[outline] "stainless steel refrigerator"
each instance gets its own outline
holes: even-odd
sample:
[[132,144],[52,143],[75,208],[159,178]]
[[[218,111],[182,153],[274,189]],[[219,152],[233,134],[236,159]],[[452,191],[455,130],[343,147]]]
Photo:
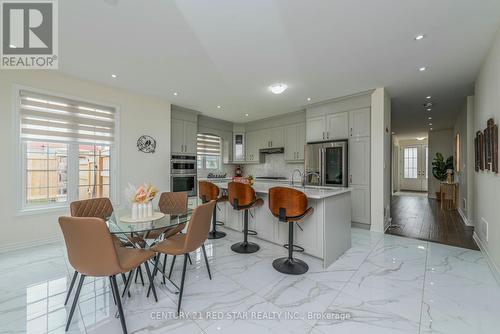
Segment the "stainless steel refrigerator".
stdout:
[[305,150],[305,163],[306,185],[340,187],[348,187],[348,180],[347,176],[348,172],[348,143],[345,139],[341,141],[336,141],[308,144],[307,143]]

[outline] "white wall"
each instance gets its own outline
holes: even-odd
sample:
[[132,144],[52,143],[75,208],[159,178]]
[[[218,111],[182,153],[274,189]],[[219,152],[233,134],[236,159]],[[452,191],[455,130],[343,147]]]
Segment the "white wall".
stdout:
[[385,88],[378,88],[371,94],[371,230],[382,232],[390,222],[391,178],[391,105],[390,98]]
[[435,178],[432,174],[432,162],[438,152],[443,154],[445,160],[450,156],[454,156],[454,146],[453,129],[444,129],[446,130],[433,131],[429,132],[428,141],[429,146],[428,157],[428,169],[429,173],[428,192],[430,198],[436,198],[436,192],[440,190],[440,181]]
[[[474,218],[475,232],[479,237],[481,244],[489,255],[498,270],[500,267],[500,207],[499,203],[500,193],[500,175],[489,172],[474,172]],[[489,53],[482,66],[475,87],[474,124],[475,130],[484,129],[489,118],[493,118],[497,124],[500,123],[500,30]],[[486,235],[486,222],[488,225],[488,235]]]
[[[13,85],[17,84],[83,99],[118,106],[120,115],[120,160],[118,165],[120,178],[119,193],[121,197],[121,205],[125,204],[123,189],[129,182],[137,185],[143,182],[152,182],[162,190],[169,190],[170,160],[170,105],[167,101],[135,94],[126,91],[60,74],[54,71],[13,71],[2,71],[0,78],[0,138],[1,142],[0,153],[2,160],[0,167],[0,179],[3,189],[0,193],[0,249],[16,248],[57,238],[60,234],[57,218],[61,215],[68,214],[68,210],[28,215],[19,215],[16,211],[14,189],[20,185],[11,162],[20,148],[13,146],[12,97]],[[157,139],[157,150],[155,154],[143,154],[136,149],[136,140],[143,134],[151,135]]]

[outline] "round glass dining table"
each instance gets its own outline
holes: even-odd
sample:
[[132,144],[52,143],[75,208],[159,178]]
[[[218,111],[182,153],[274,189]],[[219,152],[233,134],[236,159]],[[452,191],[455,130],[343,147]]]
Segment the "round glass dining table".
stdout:
[[[162,236],[160,235],[155,239],[148,238],[149,233],[156,230],[163,230],[171,228],[184,223],[188,223],[192,213],[192,209],[190,209],[184,214],[172,215],[168,214],[162,215],[157,218],[155,216],[140,222],[130,222],[130,208],[115,209],[111,216],[107,219],[107,223],[110,233],[117,236],[121,240],[134,247],[147,249],[156,244]],[[172,293],[178,293],[179,288],[165,273],[165,265],[159,262],[160,257],[157,255],[155,260],[150,262],[154,266],[153,278],[158,272],[164,277],[163,281],[168,280],[177,290]]]

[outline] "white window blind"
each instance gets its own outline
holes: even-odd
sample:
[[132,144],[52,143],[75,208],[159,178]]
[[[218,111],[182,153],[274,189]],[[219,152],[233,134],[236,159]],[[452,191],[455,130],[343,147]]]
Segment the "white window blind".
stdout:
[[205,134],[197,134],[197,155],[204,155],[221,156],[221,138],[217,136],[213,135]]
[[39,140],[63,142],[75,142],[80,143],[103,144],[108,145],[113,143],[115,138],[115,121],[116,113],[114,108],[48,95],[33,92],[25,90],[20,90],[20,99],[21,139],[26,140]]

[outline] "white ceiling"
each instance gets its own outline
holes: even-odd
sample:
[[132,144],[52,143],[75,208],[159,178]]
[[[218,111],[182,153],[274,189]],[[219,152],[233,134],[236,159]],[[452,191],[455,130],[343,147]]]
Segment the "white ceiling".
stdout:
[[[386,85],[393,100],[393,127],[396,132],[416,135],[426,133],[428,114],[421,105],[429,94],[437,104],[432,112],[434,129],[451,127],[453,123],[453,116],[471,93],[478,70],[500,24],[500,0],[494,0],[308,0],[209,0],[150,0],[146,1],[126,0],[60,1],[60,69],[65,73],[151,95],[163,97],[175,104],[198,110],[207,115],[235,122],[254,120],[301,109],[307,104],[306,98],[311,96],[313,103]],[[282,95],[274,95],[267,90],[268,85],[282,81],[290,87]],[[413,38],[418,33],[425,33],[427,38],[417,43]],[[428,71],[421,73],[417,70],[421,66],[428,66]],[[112,73],[119,74],[115,80],[110,77]]]

